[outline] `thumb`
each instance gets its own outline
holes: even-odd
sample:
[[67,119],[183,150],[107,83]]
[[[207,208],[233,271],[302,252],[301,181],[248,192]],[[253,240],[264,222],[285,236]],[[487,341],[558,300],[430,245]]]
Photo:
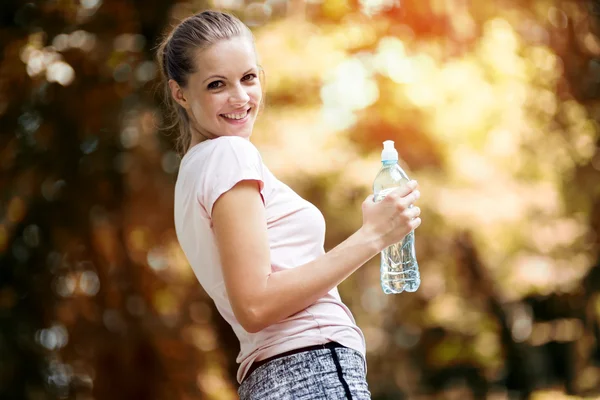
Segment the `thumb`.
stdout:
[[364,203],[372,203],[374,199],[374,195],[372,194],[371,194],[365,199]]

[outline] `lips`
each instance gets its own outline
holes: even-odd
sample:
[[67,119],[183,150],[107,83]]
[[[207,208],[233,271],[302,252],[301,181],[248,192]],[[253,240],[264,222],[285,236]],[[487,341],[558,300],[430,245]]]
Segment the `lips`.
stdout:
[[231,126],[244,126],[251,118],[252,112],[252,108],[247,109],[249,110],[235,113],[228,113],[219,115],[222,119],[225,122]]
[[234,120],[241,120],[245,118],[249,113],[251,109],[247,109],[247,110],[239,112],[229,113],[225,114],[221,114],[221,116],[227,119]]

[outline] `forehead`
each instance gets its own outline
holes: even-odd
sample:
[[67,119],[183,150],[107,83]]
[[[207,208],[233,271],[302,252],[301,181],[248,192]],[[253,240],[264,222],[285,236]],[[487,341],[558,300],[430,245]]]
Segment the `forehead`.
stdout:
[[221,40],[207,48],[198,50],[195,58],[197,71],[206,76],[213,74],[223,74],[229,71],[233,73],[239,70],[245,71],[251,68],[256,67],[257,61],[254,45],[250,39],[244,36],[240,36],[225,40]]

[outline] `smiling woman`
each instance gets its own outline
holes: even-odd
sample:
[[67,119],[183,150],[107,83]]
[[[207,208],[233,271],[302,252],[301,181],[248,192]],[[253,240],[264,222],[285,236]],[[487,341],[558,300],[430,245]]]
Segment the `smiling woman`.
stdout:
[[239,391],[241,400],[294,398],[313,399],[370,399],[366,378],[365,340],[349,309],[340,299],[337,285],[388,245],[399,241],[420,224],[418,207],[408,208],[419,196],[415,181],[375,204],[371,196],[363,203],[363,226],[345,241],[326,254],[324,250],[325,221],[319,210],[277,179],[263,163],[259,152],[249,140],[262,99],[262,90],[253,38],[249,29],[234,16],[216,11],[206,11],[186,19],[177,26],[160,47],[158,55],[162,68],[166,92],[180,120],[180,150],[182,157],[175,189],[175,224],[178,240],[196,276],[240,341],[238,380],[241,384]]
[[175,112],[174,125],[180,124],[180,135],[177,142],[180,154],[184,154],[188,149],[205,140],[223,136],[238,136],[249,138],[261,104],[262,90],[253,36],[250,30],[238,19],[225,13],[205,12],[188,18],[181,22],[161,44],[158,51],[158,60],[165,82],[165,96]]
[[194,61],[203,68],[196,67],[195,72],[190,75],[186,86],[182,86],[173,79],[169,80],[169,87],[173,98],[181,107],[185,109],[191,120],[192,135],[190,147],[206,139],[222,136],[238,136],[246,138],[250,137],[262,96],[261,84],[258,78],[258,68],[253,43],[247,36],[240,36],[218,42],[206,49],[195,49]]

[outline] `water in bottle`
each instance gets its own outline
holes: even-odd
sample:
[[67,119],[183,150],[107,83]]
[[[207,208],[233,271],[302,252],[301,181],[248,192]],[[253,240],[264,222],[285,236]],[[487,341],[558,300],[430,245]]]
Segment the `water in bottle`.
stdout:
[[[392,294],[404,292],[415,292],[420,286],[420,275],[414,247],[414,231],[412,231],[400,242],[389,246],[381,252],[381,264],[380,269],[382,290],[387,294]],[[398,164],[398,154],[394,147],[394,141],[388,140],[383,143],[384,147],[381,157],[382,167],[375,179],[373,186],[374,194],[374,201],[380,201],[391,191],[406,184],[410,181],[407,175]]]

